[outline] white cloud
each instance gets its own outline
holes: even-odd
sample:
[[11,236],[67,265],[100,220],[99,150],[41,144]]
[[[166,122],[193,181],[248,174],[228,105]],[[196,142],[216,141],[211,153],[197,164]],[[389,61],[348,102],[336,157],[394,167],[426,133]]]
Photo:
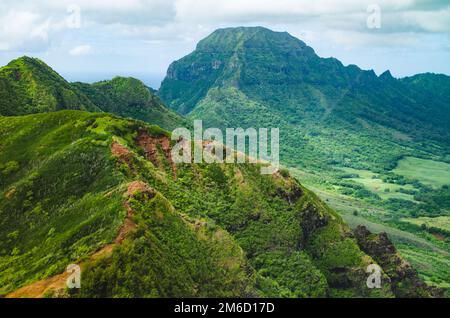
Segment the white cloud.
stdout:
[[[260,0],[21,0],[0,0],[0,49],[3,55],[0,60],[6,60],[4,52],[15,55],[32,53],[66,57],[68,52],[74,56],[90,54],[90,60],[106,64],[107,59],[114,60],[113,67],[127,69],[134,57],[142,58],[148,68],[162,72],[170,61],[192,51],[198,41],[219,27],[261,25],[279,31],[287,31],[303,40],[325,55],[332,55],[342,49],[347,51],[361,49],[368,51],[382,49],[387,52],[394,49],[415,50],[447,50],[450,46],[450,4],[448,0]],[[381,29],[368,29],[366,23],[368,17],[367,6],[374,3],[381,7]],[[68,8],[74,4],[80,7],[80,28],[70,28],[67,23],[69,15]],[[95,43],[95,55],[87,44],[73,47],[85,43]],[[136,63],[138,69],[142,68],[142,63]],[[70,59],[72,63],[83,59]]]
[[212,22],[224,24],[231,23],[264,23],[295,24],[302,27],[311,23],[327,28],[360,32],[371,32],[366,27],[366,21],[369,14],[366,9],[375,2],[381,9],[381,17],[385,23],[379,33],[392,33],[418,31],[423,32],[450,32],[450,3],[446,0],[342,0],[338,1],[330,0],[244,0],[175,0],[176,18],[178,22],[207,24]]
[[87,55],[92,51],[92,47],[89,45],[80,45],[73,48],[69,51],[69,54],[73,56],[82,56]]
[[[81,11],[81,16],[87,23],[94,22],[102,24],[115,24],[140,25],[160,24],[173,20],[175,13],[173,4],[173,0],[40,0],[32,2],[34,5],[39,4],[38,8],[44,8],[53,14],[65,14],[69,6],[77,5]],[[25,0],[28,4],[30,0]]]
[[415,26],[425,31],[432,32],[450,32],[450,6],[447,8],[442,10],[436,11],[412,11],[406,12],[402,14],[402,18],[405,24],[409,24],[414,27]]
[[39,15],[30,11],[23,10],[9,9],[4,15],[0,17],[0,37],[1,39],[0,50],[5,50],[26,49],[27,45],[31,43],[34,48],[38,44],[44,44],[48,42],[48,35],[50,24],[50,19],[46,19]]
[[331,1],[318,0],[314,1],[300,0],[248,0],[244,1],[238,0],[177,0],[175,4],[178,19],[183,20],[196,20],[209,21],[219,19],[223,20],[250,19],[257,19],[263,17],[283,18],[309,16],[315,16],[330,13],[338,13],[347,12],[358,9],[365,8],[363,2],[359,1],[347,0],[340,1],[338,6]]
[[[96,35],[111,39],[121,37],[135,38],[146,42],[183,40],[190,39],[196,41],[202,32],[197,32],[197,25],[202,24],[205,30],[212,30],[218,27],[240,25],[262,25],[270,27],[276,25],[293,25],[299,30],[313,30],[319,33],[330,31],[366,34],[372,39],[374,35],[372,30],[367,29],[366,22],[368,15],[366,10],[369,4],[376,3],[381,7],[382,28],[377,31],[380,37],[385,33],[395,34],[416,32],[435,33],[450,33],[450,5],[447,0],[317,0],[313,1],[307,0],[126,0],[24,0],[20,2],[11,0],[2,0],[0,6],[0,50],[23,50],[48,47],[54,38],[62,39],[69,30],[66,22],[70,14],[67,10],[73,4],[80,8],[81,27]],[[106,26],[115,26],[116,34],[104,34]]]

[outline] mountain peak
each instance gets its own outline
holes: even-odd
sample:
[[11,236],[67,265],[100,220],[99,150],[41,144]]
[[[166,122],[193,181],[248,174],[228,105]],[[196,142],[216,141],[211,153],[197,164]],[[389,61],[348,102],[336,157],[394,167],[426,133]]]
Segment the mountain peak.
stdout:
[[26,56],[22,56],[12,61],[5,66],[0,68],[0,87],[4,88],[0,93],[0,115],[7,116],[12,116],[43,112],[55,111],[65,109],[89,110],[98,111],[99,109],[88,100],[86,96],[74,89],[68,82],[49,66],[41,60],[36,58]]
[[13,65],[19,63],[33,63],[37,61],[43,62],[40,59],[24,55],[24,56],[19,57],[10,61],[8,64],[9,65]]
[[243,37],[248,38],[256,34],[260,33],[264,34],[285,33],[285,34],[288,32],[276,32],[264,27],[259,26],[247,27],[242,26],[238,27],[234,27],[220,28],[214,31],[202,41],[207,41],[212,39],[216,37],[221,37],[222,39],[225,37]]
[[19,74],[24,74],[29,73],[32,77],[39,78],[51,79],[52,81],[65,82],[68,86],[68,82],[48,65],[45,62],[38,58],[26,56],[23,56],[10,61],[7,65],[2,68],[6,73],[8,70],[14,72],[15,76],[19,76]]
[[107,83],[111,83],[115,85],[125,86],[132,87],[145,87],[147,90],[147,86],[140,80],[136,78],[132,77],[119,76],[115,76],[110,80],[106,80],[95,83],[96,84]]
[[116,76],[112,79],[98,82],[92,84],[74,83],[73,86],[83,93],[96,105],[103,111],[115,114],[123,117],[127,117],[136,119],[159,125],[163,128],[170,130],[180,126],[189,127],[188,123],[180,116],[172,111],[166,108],[162,102],[151,89],[138,79],[131,77]]
[[44,67],[48,69],[51,69],[47,64],[38,58],[31,57],[27,56],[24,56],[20,57],[10,61],[7,65],[9,67],[25,66],[32,67]]
[[216,33],[246,33],[250,34],[258,32],[265,32],[270,33],[275,32],[265,27],[259,26],[251,26],[247,27],[243,26],[238,26],[240,27],[229,27],[216,29],[211,35],[215,34]]
[[218,29],[212,33],[207,37],[198,43],[197,50],[206,50],[210,51],[223,50],[229,51],[244,47],[247,48],[254,48],[256,47],[265,48],[277,46],[291,49],[296,49],[307,50],[309,54],[314,54],[314,50],[306,45],[304,42],[286,32],[279,32],[273,31],[264,27],[256,26],[254,27],[235,27]]
[[[261,27],[239,27],[235,28],[218,29],[199,43],[195,51],[187,56],[171,64],[159,91],[159,95],[174,109],[183,114],[188,114],[195,108],[198,102],[206,96],[212,87],[237,87],[247,95],[252,91],[264,89],[271,92],[275,95],[279,94],[279,87],[295,87],[307,83],[314,85],[325,83],[343,87],[348,86],[350,81],[359,76],[360,70],[351,68],[348,70],[335,58],[322,59],[316,54],[313,49],[297,38],[286,32],[277,32]],[[371,74],[367,74],[362,80],[372,80]],[[187,101],[184,96],[189,96]],[[373,78],[377,77],[373,72]]]
[[391,80],[395,79],[392,75],[390,71],[388,70],[387,70],[380,75],[380,79],[387,80]]

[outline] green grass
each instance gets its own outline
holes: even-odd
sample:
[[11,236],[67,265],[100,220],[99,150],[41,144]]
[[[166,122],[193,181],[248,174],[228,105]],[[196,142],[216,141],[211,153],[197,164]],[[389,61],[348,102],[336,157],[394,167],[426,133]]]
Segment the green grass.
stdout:
[[[447,245],[439,246],[432,242],[407,231],[401,230],[387,225],[381,224],[375,220],[390,213],[377,207],[370,206],[352,198],[343,196],[339,194],[315,190],[323,200],[326,200],[328,204],[339,212],[345,221],[351,228],[355,228],[359,225],[365,225],[372,233],[386,232],[395,244],[402,256],[404,257],[418,270],[419,274],[428,284],[448,289],[450,285],[449,275],[448,271],[449,265],[449,256],[450,250]],[[430,223],[435,227],[437,222],[439,225],[448,223],[448,217],[442,217]],[[359,211],[357,217],[352,213],[355,211]],[[418,219],[407,219],[415,223]],[[424,218],[432,220],[435,218]],[[408,221],[403,219],[400,221]]]
[[387,183],[380,179],[376,177],[376,174],[370,171],[366,170],[357,169],[349,168],[338,168],[346,173],[358,175],[359,177],[347,178],[361,184],[366,188],[372,192],[376,194],[385,200],[390,199],[400,199],[414,201],[414,196],[409,194],[397,192],[402,189],[409,190],[414,190],[415,188],[411,185],[402,185]]
[[410,223],[416,225],[421,226],[424,224],[428,227],[432,227],[434,228],[441,229],[449,233],[450,233],[450,217],[448,216],[443,216],[439,217],[429,217],[409,218],[405,218],[401,219],[401,221]]
[[[72,111],[17,117],[0,117],[0,166],[7,166],[3,169],[0,185],[0,294],[6,293],[26,284],[60,272],[69,264],[85,257],[103,245],[113,240],[126,213],[122,205],[122,193],[113,192],[108,199],[105,195],[123,182],[123,176],[114,172],[115,162],[112,158],[108,145],[109,137],[88,132],[87,128],[103,115]],[[11,164],[12,157],[16,164]]]
[[[331,192],[321,190],[316,188],[312,188],[320,197],[324,201],[337,211],[338,211],[345,221],[351,228],[355,228],[359,225],[364,225],[371,231],[375,233],[385,232],[389,234],[393,241],[397,243],[403,242],[417,246],[418,248],[429,249],[442,252],[445,255],[447,252],[437,247],[432,243],[412,233],[394,228],[374,221],[378,218],[381,218],[389,216],[389,212],[383,209],[360,201],[354,198]],[[353,215],[356,210],[358,215]]]
[[[164,131],[137,121],[123,119],[107,114],[95,114],[78,111],[61,111],[20,117],[0,117],[0,276],[1,296],[36,281],[64,271],[66,265],[86,260],[88,270],[83,272],[86,287],[81,296],[131,297],[176,296],[234,296],[311,297],[344,294],[358,297],[393,296],[388,285],[381,291],[367,290],[365,268],[369,259],[359,248],[348,227],[337,214],[288,174],[260,175],[260,165],[246,164],[178,164],[175,178],[162,147],[156,147],[159,161],[152,163],[136,140],[137,133],[146,129],[148,140],[158,143],[159,138],[169,138]],[[136,227],[129,238],[108,258],[92,264],[89,257],[95,250],[113,241],[125,217],[125,201],[131,206]],[[156,196],[145,193],[130,199],[125,193],[130,181],[144,181]],[[130,151],[121,159],[111,155],[112,140],[118,141]],[[334,270],[336,266],[347,270],[338,273]]]
[[398,244],[397,247],[401,255],[412,264],[414,264],[415,269],[417,269],[419,273],[426,283],[446,289],[450,291],[450,282],[447,277],[450,277],[450,256],[442,257],[442,255],[431,250],[419,249],[413,246],[405,244]]
[[413,157],[408,157],[399,161],[398,166],[393,170],[396,174],[404,176],[412,179],[416,179],[425,184],[438,188],[444,185],[450,185],[450,164],[447,163],[430,160],[421,159]]
[[[397,213],[380,205],[375,202],[370,202],[351,196],[344,195],[339,192],[339,188],[333,185],[330,177],[323,174],[311,173],[296,169],[291,169],[291,173],[301,180],[323,200],[340,214],[348,225],[352,228],[356,228],[359,225],[364,225],[373,233],[386,232],[398,248],[401,255],[405,257],[413,266],[418,268],[420,276],[429,284],[445,288],[448,288],[450,282],[447,270],[448,266],[450,249],[446,243],[437,244],[436,241],[430,241],[428,236],[420,236],[416,233],[409,232],[408,229],[404,230],[394,227],[395,224],[386,224],[386,222],[391,222]],[[446,227],[448,220],[448,216],[436,218],[403,218],[398,221],[405,222],[411,221],[419,228],[420,224],[425,220],[437,227]],[[366,170],[360,170],[345,168],[345,172],[351,174],[357,174],[366,180],[370,181],[374,173]]]

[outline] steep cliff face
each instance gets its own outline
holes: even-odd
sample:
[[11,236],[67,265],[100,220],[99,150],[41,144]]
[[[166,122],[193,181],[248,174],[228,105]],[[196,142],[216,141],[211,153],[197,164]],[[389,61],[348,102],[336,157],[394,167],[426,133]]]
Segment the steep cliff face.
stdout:
[[[217,30],[200,42],[192,53],[172,63],[158,93],[166,104],[173,109],[194,119],[202,119],[207,127],[281,127],[282,157],[284,163],[309,169],[336,165],[382,169],[389,167],[402,155],[406,155],[408,148],[415,150],[415,154],[422,152],[445,156],[450,146],[450,106],[448,96],[450,76],[429,74],[398,80],[388,72],[378,77],[373,70],[363,70],[355,65],[345,66],[336,58],[321,58],[305,43],[285,32],[276,32],[260,27],[238,27]],[[346,159],[351,151],[351,160]]]
[[388,237],[386,233],[373,234],[363,226],[358,226],[354,231],[358,244],[362,250],[373,258],[383,269],[390,279],[393,293],[398,297],[443,297],[445,293],[441,290],[427,286],[419,277],[416,270],[398,254],[395,247]]

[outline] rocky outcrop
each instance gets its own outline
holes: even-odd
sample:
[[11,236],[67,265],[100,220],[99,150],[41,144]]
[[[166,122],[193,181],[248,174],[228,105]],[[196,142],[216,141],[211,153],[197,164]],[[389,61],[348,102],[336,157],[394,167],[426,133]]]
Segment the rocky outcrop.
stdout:
[[289,204],[293,204],[303,195],[303,191],[302,190],[298,185],[294,183],[289,189],[281,188],[281,187],[277,189],[277,195],[286,200]]
[[359,226],[354,231],[355,237],[360,248],[369,255],[380,265],[391,280],[393,293],[398,297],[406,298],[429,297],[443,297],[443,292],[439,289],[427,286],[420,278],[416,270],[405,260],[401,257],[386,233],[372,234],[365,226]]
[[303,237],[303,243],[300,245],[304,245],[311,235],[320,228],[321,228],[327,225],[329,220],[328,216],[321,214],[315,206],[310,204],[301,212],[300,217],[301,219],[300,224],[302,229]]
[[[166,135],[154,136],[150,135],[146,129],[141,129],[138,133],[136,140],[137,144],[144,150],[146,158],[152,162],[155,166],[160,168],[164,166],[163,160],[167,161],[172,171],[174,177],[176,177],[176,166],[172,159],[171,150],[170,138]],[[164,156],[164,159],[160,155]]]

